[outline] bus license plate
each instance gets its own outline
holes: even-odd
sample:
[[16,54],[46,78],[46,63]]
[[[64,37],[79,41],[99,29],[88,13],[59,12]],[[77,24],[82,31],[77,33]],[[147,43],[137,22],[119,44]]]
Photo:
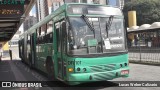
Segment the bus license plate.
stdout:
[[121,75],[124,75],[129,74],[129,70],[122,70],[121,73]]

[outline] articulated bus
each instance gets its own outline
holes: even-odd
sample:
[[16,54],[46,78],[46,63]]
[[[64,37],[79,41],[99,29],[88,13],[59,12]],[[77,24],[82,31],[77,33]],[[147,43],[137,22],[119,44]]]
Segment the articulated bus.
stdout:
[[120,9],[116,7],[113,7],[105,5],[91,4],[69,3],[61,6],[55,11],[33,26],[22,35],[21,36],[19,42],[19,50],[20,58],[31,67],[38,69],[47,74],[52,81],[59,80],[71,85],[80,84],[86,82],[103,81],[121,77],[129,77],[129,71],[128,52],[126,42],[126,31],[124,27],[124,17]]

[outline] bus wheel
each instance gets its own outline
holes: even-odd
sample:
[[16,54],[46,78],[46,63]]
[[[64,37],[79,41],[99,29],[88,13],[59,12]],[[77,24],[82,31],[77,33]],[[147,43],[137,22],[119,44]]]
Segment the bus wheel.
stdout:
[[54,66],[52,61],[51,58],[47,58],[46,63],[46,68],[48,76],[48,77],[51,81],[55,81],[54,70]]

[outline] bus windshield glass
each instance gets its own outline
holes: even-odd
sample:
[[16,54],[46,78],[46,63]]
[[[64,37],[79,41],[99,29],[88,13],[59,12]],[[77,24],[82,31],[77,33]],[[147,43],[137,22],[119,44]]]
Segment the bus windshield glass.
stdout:
[[90,23],[90,24],[94,29],[94,31],[93,31],[82,17],[69,17],[69,20],[71,28],[69,29],[68,34],[68,54],[73,55],[82,55],[95,54],[99,54],[115,52],[124,51],[125,49],[124,31],[123,18],[113,17],[111,22],[110,20],[110,23],[109,28],[107,28],[109,20],[110,17],[87,17]]

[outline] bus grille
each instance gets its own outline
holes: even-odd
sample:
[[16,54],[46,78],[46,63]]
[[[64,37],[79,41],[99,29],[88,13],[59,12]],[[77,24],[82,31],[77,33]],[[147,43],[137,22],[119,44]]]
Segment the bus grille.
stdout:
[[110,73],[106,73],[94,74],[93,78],[95,79],[93,80],[99,81],[106,80],[110,80],[114,78],[115,77],[115,73],[111,72]]
[[102,65],[94,66],[90,66],[91,70],[91,72],[103,72],[115,70],[116,64],[109,64],[107,65]]

